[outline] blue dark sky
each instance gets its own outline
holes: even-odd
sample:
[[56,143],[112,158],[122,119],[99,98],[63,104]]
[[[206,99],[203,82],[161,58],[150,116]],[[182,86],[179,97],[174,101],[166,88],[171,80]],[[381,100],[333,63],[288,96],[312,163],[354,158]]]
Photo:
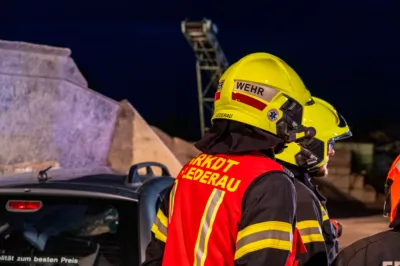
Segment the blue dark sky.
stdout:
[[399,7],[386,0],[292,1],[195,1],[102,1],[83,0],[79,1],[39,1],[3,0],[0,9],[0,38],[68,47],[72,48],[72,55],[86,77],[91,88],[117,100],[127,98],[150,123],[158,126],[174,135],[193,140],[199,136],[195,71],[195,56],[180,31],[180,21],[185,18],[198,19],[205,17],[212,19],[219,28],[218,38],[229,61],[233,62],[248,53],[262,51],[274,53],[289,63],[300,75],[313,94],[329,101],[345,116],[350,124],[366,130],[377,128],[383,124],[398,123],[400,66]]

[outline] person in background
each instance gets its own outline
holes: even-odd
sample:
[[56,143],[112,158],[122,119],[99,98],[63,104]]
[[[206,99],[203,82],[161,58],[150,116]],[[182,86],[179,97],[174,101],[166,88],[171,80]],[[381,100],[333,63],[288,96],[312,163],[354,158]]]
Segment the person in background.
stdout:
[[353,136],[345,120],[330,104],[323,100],[313,96],[313,102],[305,106],[303,118],[303,125],[315,128],[316,134],[314,138],[310,139],[301,139],[294,143],[289,143],[287,148],[280,153],[276,155],[277,162],[279,162],[293,173],[295,177],[295,186],[297,194],[297,213],[296,211],[297,222],[296,226],[300,233],[303,242],[308,251],[297,256],[299,265],[317,265],[319,266],[330,265],[338,252],[338,246],[337,239],[341,230],[341,225],[334,220],[329,219],[328,213],[326,209],[326,199],[311,182],[311,178],[325,177],[328,173],[328,163],[330,156],[334,155],[334,142]]
[[390,168],[385,185],[385,191],[386,199],[384,205],[384,216],[389,218],[389,226],[390,230],[379,233],[359,240],[343,249],[338,255],[333,263],[334,266],[351,266],[355,265],[372,266],[396,266],[400,265],[400,190],[400,156],[398,156]]
[[311,95],[296,72],[280,58],[266,53],[255,53],[244,57],[227,69],[221,77],[214,101],[214,111],[212,119],[212,127],[195,146],[203,152],[183,167],[166,197],[162,201],[152,228],[152,239],[146,251],[146,258],[143,266],[155,265],[172,266],[209,266],[226,265],[239,266],[271,265],[275,266],[294,265],[296,251],[303,251],[300,237],[295,230],[296,197],[292,174],[274,160],[274,150],[281,150],[284,145],[302,137],[306,137],[314,130],[301,126],[304,105],[311,101]]

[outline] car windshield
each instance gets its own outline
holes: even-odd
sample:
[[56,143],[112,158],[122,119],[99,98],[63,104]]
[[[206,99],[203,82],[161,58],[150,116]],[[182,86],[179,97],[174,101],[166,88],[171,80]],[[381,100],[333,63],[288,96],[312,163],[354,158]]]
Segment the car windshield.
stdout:
[[103,266],[138,265],[138,231],[136,217],[137,207],[134,202],[126,201],[114,201],[102,199],[95,200],[86,198],[56,197],[13,197],[9,195],[0,197],[0,265],[80,265],[84,266],[95,265]]

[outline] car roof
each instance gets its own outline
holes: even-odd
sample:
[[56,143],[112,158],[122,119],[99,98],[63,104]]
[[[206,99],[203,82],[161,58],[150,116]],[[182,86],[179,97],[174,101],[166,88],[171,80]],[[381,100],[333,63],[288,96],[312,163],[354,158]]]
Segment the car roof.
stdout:
[[46,173],[50,180],[43,182],[38,179],[39,172],[33,172],[19,173],[1,176],[0,189],[0,194],[6,192],[11,193],[11,189],[15,189],[56,190],[60,192],[74,191],[76,192],[86,193],[90,192],[108,194],[136,200],[138,199],[138,194],[139,186],[133,186],[125,182],[126,178],[125,174],[118,173],[107,167],[96,167],[92,168],[57,169],[49,169]]

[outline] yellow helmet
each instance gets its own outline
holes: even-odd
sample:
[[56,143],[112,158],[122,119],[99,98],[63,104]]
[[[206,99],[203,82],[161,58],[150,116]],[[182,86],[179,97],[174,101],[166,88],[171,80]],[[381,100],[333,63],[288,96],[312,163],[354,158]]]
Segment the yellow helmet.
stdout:
[[232,120],[256,127],[281,137],[290,142],[305,135],[304,130],[299,128],[302,121],[302,109],[311,99],[311,95],[298,75],[292,68],[279,58],[271,54],[265,53],[254,53],[244,57],[229,67],[220,78],[218,89],[215,95],[213,121],[216,119],[225,119]]
[[280,153],[276,154],[276,158],[290,164],[306,168],[310,171],[316,170],[321,166],[326,163],[328,153],[330,146],[334,144],[335,141],[353,136],[344,118],[336,111],[334,107],[325,101],[316,97],[313,97],[314,104],[305,105],[302,125],[306,127],[312,127],[316,130],[314,138],[309,139],[305,138],[297,140],[296,143],[289,143],[285,149]]

